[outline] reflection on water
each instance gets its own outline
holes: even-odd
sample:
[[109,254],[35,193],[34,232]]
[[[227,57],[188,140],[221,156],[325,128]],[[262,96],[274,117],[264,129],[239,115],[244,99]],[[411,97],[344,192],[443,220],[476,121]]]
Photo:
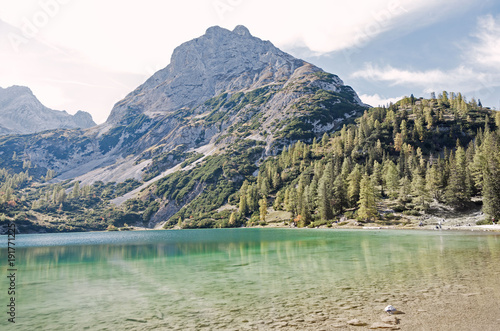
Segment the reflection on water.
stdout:
[[[340,231],[272,229],[229,229],[224,230],[170,231],[146,231],[138,233],[106,233],[89,243],[89,234],[52,235],[19,237],[16,254],[18,262],[18,329],[30,330],[79,329],[180,329],[226,329],[232,327],[266,329],[277,325],[299,329],[308,325],[327,325],[342,316],[364,315],[380,310],[388,299],[401,304],[415,299],[417,292],[438,297],[443,294],[471,290],[468,281],[499,284],[500,236],[488,235],[408,231]],[[6,250],[2,247],[0,259],[6,262]],[[7,302],[7,293],[0,293],[1,302]],[[38,246],[62,242],[67,246]]]

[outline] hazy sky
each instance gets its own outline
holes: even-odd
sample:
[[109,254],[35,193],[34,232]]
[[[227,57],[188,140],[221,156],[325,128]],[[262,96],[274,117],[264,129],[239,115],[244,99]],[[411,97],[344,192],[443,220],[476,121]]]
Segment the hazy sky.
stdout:
[[209,26],[218,25],[232,30],[238,24],[245,25],[254,36],[270,41],[283,50],[338,75],[359,93],[363,101],[375,106],[405,95],[428,96],[431,91],[461,91],[469,98],[479,98],[485,106],[500,107],[500,2],[495,0],[474,1],[470,0],[354,0],[346,1],[328,0],[288,1],[274,0],[143,0],[139,1],[125,0],[0,0],[0,87],[23,85],[30,87],[42,103],[48,107],[73,113],[80,109],[90,112],[97,123],[104,122],[114,104],[138,86],[156,71],[168,65],[173,49],[181,43],[202,35]]

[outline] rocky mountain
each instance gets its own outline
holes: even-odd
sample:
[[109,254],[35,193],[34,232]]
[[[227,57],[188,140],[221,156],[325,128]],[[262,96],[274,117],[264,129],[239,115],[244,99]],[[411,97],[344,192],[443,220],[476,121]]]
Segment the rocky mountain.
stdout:
[[79,111],[74,115],[70,115],[65,111],[59,111],[50,109],[44,106],[33,94],[29,88],[21,86],[12,86],[4,89],[0,87],[0,135],[11,134],[26,134],[39,132],[47,130],[60,129],[89,128],[96,125],[92,119],[91,115],[87,112]]
[[[320,69],[281,51],[269,42],[253,37],[245,27],[239,25],[232,31],[217,27],[212,27],[207,30],[205,35],[181,45],[174,50],[170,64],[165,68],[159,71],[114,107],[108,121],[113,124],[118,122],[131,112],[146,114],[150,116],[183,110],[195,110],[196,114],[205,109],[199,106],[209,99],[224,93],[232,94],[241,91],[249,91],[268,86],[282,87],[302,76],[321,71]],[[328,86],[320,86],[326,89],[338,92],[344,89],[353,92],[344,86],[341,80],[337,76],[332,76]],[[361,103],[354,95],[353,102]]]
[[[146,198],[161,200],[149,226],[155,226],[176,213],[185,205],[214,188],[211,183],[222,175],[225,183],[239,183],[258,168],[255,166],[271,155],[275,155],[286,146],[299,140],[308,141],[319,138],[326,132],[336,131],[367,109],[352,88],[343,84],[340,78],[278,49],[269,42],[252,36],[244,26],[238,26],[232,31],[218,27],[210,27],[204,35],[179,46],[174,51],[169,65],[155,74],[114,106],[106,123],[86,130],[59,130],[24,136],[9,136],[9,140],[0,138],[0,167],[20,170],[27,159],[40,175],[48,170],[56,172],[56,180],[75,179],[85,185],[99,180],[105,182],[121,182],[130,177],[144,184],[136,190],[114,201],[119,205],[149,185],[166,186],[156,181],[175,174],[177,170],[187,171],[196,165],[210,168],[211,174],[190,179],[181,197],[174,199],[165,192],[160,196]],[[220,172],[228,163],[235,169]]]

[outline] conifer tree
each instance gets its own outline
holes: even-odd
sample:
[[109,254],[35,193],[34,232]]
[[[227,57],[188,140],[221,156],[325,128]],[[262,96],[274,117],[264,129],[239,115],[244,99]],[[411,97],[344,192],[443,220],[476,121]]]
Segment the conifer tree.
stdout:
[[272,182],[272,186],[275,190],[279,188],[281,184],[281,177],[278,171],[276,171],[273,173]]
[[[233,211],[230,216],[228,224],[231,228],[232,227],[236,226],[237,217],[235,212]],[[178,219],[181,220],[181,218]]]
[[329,162],[325,167],[323,174],[318,183],[318,205],[319,211],[321,218],[325,220],[330,219],[333,217],[331,210],[332,189],[333,181],[333,165]]
[[408,137],[408,133],[407,122],[404,118],[401,122],[400,128],[401,136],[402,143],[406,142]]
[[403,141],[402,134],[397,132],[394,138],[394,147],[395,151],[400,152],[402,147]]
[[425,211],[428,207],[427,202],[428,204],[429,198],[428,192],[427,190],[424,179],[420,174],[416,173],[413,177],[412,184],[411,182],[412,190],[412,194],[414,198],[413,201],[417,207]]
[[75,181],[75,183],[73,187],[72,194],[71,198],[76,199],[80,196],[80,190],[79,181]]
[[342,168],[341,175],[342,175],[344,180],[347,180],[348,177],[351,172],[351,163],[350,158],[346,157],[346,159],[345,157],[342,164]]
[[318,182],[316,178],[314,177],[310,184],[308,188],[308,192],[307,192],[311,207],[312,210],[316,209],[318,197]]
[[361,176],[361,173],[359,164],[356,164],[356,165],[353,170],[349,175],[347,180],[348,182],[348,198],[352,206],[356,205],[357,201],[359,200]]
[[240,189],[240,193],[239,191],[240,196],[239,207],[239,213],[241,217],[244,217],[249,211],[247,201],[248,181],[245,180],[243,183],[242,187]]
[[302,197],[302,204],[300,213],[301,217],[300,221],[301,223],[300,227],[305,227],[311,223],[311,213],[309,201],[306,192]]
[[[258,210],[259,204],[259,199],[260,195],[259,193],[259,189],[256,183],[252,183],[254,184],[250,185],[247,191],[247,201],[250,212],[254,212]],[[265,182],[265,180],[262,181]],[[262,184],[265,185],[267,184]]]
[[389,160],[384,164],[383,171],[384,172],[383,179],[388,192],[389,196],[393,198],[396,198],[398,194],[399,182],[399,174],[398,170],[396,166],[392,160]]
[[343,177],[344,176],[338,175],[335,179],[333,187],[333,196],[332,198],[333,202],[333,206],[332,206],[335,213],[343,213],[344,209],[345,208],[346,208],[348,204],[347,190]]
[[490,218],[494,218],[498,222],[500,219],[500,157],[497,152],[497,156],[489,162],[487,167],[484,172],[483,200],[483,212]]
[[274,201],[273,206],[274,210],[283,210],[283,206],[282,205],[284,202],[284,198],[286,191],[281,190],[279,191],[278,191],[276,195],[276,199]]
[[321,146],[324,147],[326,146],[329,140],[329,137],[327,133],[325,132],[323,135],[321,142]]
[[260,219],[261,221],[265,221],[267,213],[267,201],[266,197],[263,197],[263,198],[259,200],[259,207]]
[[263,196],[268,196],[269,192],[270,185],[269,184],[269,180],[265,176],[262,180],[261,186],[259,187],[260,189],[260,194]]
[[425,180],[426,189],[430,197],[439,201],[441,201],[443,191],[442,180],[441,175],[437,166],[431,166],[427,167],[426,173]]
[[284,210],[292,212],[291,211],[290,192],[290,188],[288,186],[285,190],[283,202]]
[[401,178],[399,182],[400,187],[399,189],[398,200],[403,203],[409,202],[411,199],[410,200],[411,188],[411,183],[410,179],[406,176],[402,178]]
[[326,176],[323,176],[318,184],[318,209],[321,219],[324,220],[332,219],[333,215],[332,216],[331,210],[329,192]]
[[482,169],[483,173],[483,211],[488,217],[493,218],[498,222],[500,218],[500,144],[498,135],[493,131],[485,136],[484,143],[484,149],[489,151],[489,157],[486,158]]
[[459,146],[456,151],[454,160],[450,158],[450,175],[447,188],[446,189],[445,197],[448,204],[456,208],[460,209],[465,207],[468,201],[470,201],[470,194],[469,190],[467,186],[467,181],[466,166],[467,168],[465,153],[463,148]]
[[377,215],[376,203],[375,199],[373,186],[370,178],[368,175],[364,175],[361,181],[360,186],[360,197],[358,203],[359,207],[358,212],[358,217],[366,221],[369,220],[374,219]]
[[298,205],[298,199],[297,192],[295,188],[292,187],[286,190],[288,190],[288,199],[286,199],[286,192],[285,195],[285,207],[286,211],[288,211],[292,213],[292,215],[297,215],[298,213],[297,207]]
[[381,164],[376,161],[375,161],[373,166],[372,179],[374,187],[381,186],[381,188],[377,195],[380,195],[380,197],[383,193],[383,187],[382,172],[383,170]]

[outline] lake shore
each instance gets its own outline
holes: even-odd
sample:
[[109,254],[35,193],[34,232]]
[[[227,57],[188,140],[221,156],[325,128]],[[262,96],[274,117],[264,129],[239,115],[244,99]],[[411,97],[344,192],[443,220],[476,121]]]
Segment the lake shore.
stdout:
[[[439,221],[431,222],[419,226],[420,221],[416,220],[407,224],[395,224],[387,225],[374,222],[372,223],[361,223],[354,220],[347,220],[344,224],[340,225],[334,222],[331,226],[323,225],[315,228],[330,229],[349,229],[372,230],[386,229],[393,230],[424,230],[459,231],[481,231],[500,232],[500,224],[490,225],[460,224],[462,222],[455,220],[449,220],[442,222],[439,228]],[[279,221],[275,222],[270,222],[265,225],[256,225],[251,227],[258,228],[294,228],[297,226],[290,225],[285,221]]]

